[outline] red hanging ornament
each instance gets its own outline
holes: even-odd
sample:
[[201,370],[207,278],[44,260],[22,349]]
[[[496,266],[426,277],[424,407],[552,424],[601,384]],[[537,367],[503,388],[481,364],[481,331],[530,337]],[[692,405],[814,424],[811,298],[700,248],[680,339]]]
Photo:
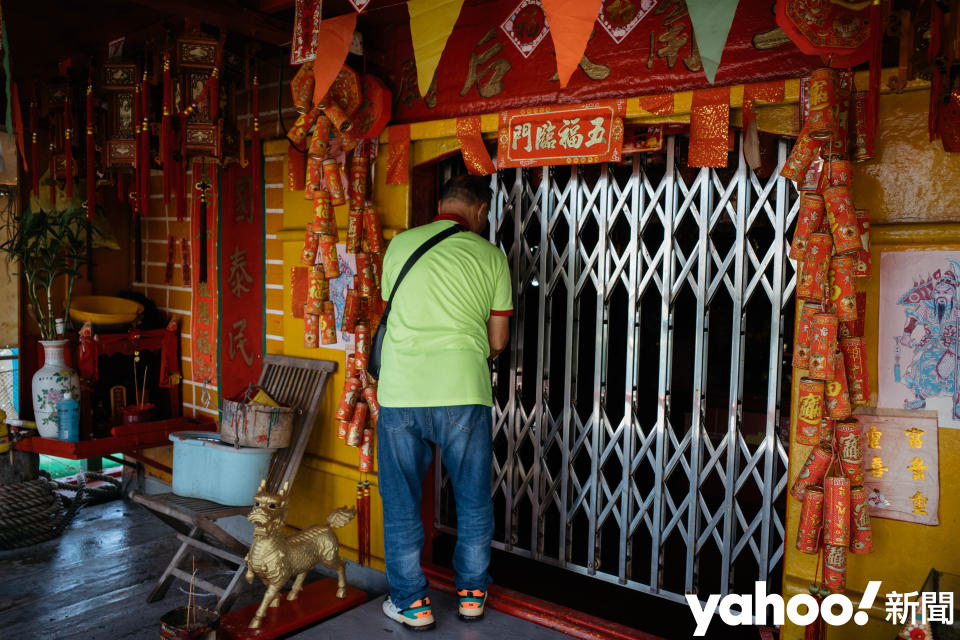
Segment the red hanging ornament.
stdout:
[[142,163],[140,185],[138,190],[141,215],[149,215],[150,173],[151,168],[150,149],[149,108],[149,97],[146,64],[142,76],[140,97],[142,101],[141,112],[141,157]]
[[171,116],[172,102],[172,86],[170,74],[170,54],[167,50],[164,54],[163,64],[162,111],[160,135],[160,146],[163,169],[162,182],[163,201],[165,205],[169,203],[173,180],[173,174],[175,170],[173,157]]
[[142,114],[142,102],[140,98],[141,85],[137,84],[135,89],[134,104],[134,129],[135,133],[134,152],[134,165],[133,196],[133,212],[138,215],[140,214],[140,205],[141,173],[144,162],[142,158],[141,130]]
[[[255,71],[252,81],[252,122],[251,147],[251,173],[252,187],[251,191],[253,201],[251,211],[259,211],[263,208],[262,185],[262,150],[260,138],[259,119],[259,85],[258,76]],[[254,60],[254,68],[256,68],[256,60]]]
[[65,95],[64,106],[64,131],[65,175],[66,184],[65,187],[65,194],[68,200],[73,197],[73,166],[72,143],[72,120],[70,110],[69,92]]
[[88,74],[88,83],[86,92],[86,186],[87,218],[92,220],[95,214],[96,202],[95,150],[94,129],[94,112],[93,99],[92,76]]
[[32,99],[30,103],[30,117],[31,140],[31,187],[33,196],[39,198],[39,144],[38,140],[39,128],[39,112],[36,99]]
[[56,150],[54,132],[55,132],[54,119],[52,115],[49,119],[48,137],[49,143],[49,170],[50,192],[50,203],[51,211],[56,211],[56,183],[55,160],[55,152]]
[[362,482],[358,482],[356,486],[357,525],[358,527],[358,564],[364,565],[365,560],[363,553],[363,539],[365,527],[364,526],[364,507]]

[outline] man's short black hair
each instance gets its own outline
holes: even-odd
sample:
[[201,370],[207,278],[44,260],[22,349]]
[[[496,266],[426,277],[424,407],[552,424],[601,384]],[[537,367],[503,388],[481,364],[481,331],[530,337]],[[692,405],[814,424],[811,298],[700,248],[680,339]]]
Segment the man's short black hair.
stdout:
[[441,193],[440,200],[455,199],[472,206],[480,204],[490,204],[492,195],[489,177],[475,176],[468,174],[463,174],[450,179],[444,185]]

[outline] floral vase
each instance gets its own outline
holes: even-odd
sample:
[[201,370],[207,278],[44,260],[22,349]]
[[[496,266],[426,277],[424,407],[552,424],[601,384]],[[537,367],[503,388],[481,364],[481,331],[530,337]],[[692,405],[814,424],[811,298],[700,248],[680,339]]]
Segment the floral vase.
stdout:
[[35,419],[40,437],[56,438],[58,434],[58,404],[63,398],[64,394],[68,392],[79,401],[80,395],[79,377],[76,371],[65,366],[64,351],[68,340],[56,340],[52,341],[39,341],[44,350],[44,364],[32,377],[32,394]]

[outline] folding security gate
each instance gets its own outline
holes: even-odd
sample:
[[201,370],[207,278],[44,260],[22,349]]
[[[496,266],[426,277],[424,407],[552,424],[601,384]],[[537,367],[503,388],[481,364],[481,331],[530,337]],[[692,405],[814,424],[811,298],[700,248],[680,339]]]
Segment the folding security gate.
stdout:
[[[795,188],[776,171],[767,180],[756,177],[738,151],[738,164],[726,170],[687,169],[679,159],[683,139],[668,137],[664,156],[636,156],[622,164],[504,170],[496,176],[489,238],[509,256],[516,302],[511,329],[511,351],[500,356],[494,368],[494,494],[497,548],[681,603],[685,593],[752,592],[755,579],[778,582],[782,565],[787,454],[779,425],[781,405],[789,407],[789,365],[784,363],[785,332],[790,333],[795,275],[785,234],[797,212]],[[436,527],[451,532],[455,529],[452,493],[442,472],[437,474]],[[781,141],[777,150],[781,167],[789,148]]]

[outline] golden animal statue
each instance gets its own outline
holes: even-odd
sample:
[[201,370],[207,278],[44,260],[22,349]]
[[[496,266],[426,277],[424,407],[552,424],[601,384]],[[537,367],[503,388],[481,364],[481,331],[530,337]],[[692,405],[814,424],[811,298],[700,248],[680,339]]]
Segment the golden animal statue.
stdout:
[[262,479],[255,497],[255,504],[247,518],[254,524],[253,541],[245,559],[247,565],[246,578],[249,583],[253,582],[255,576],[259,576],[268,589],[248,628],[255,629],[260,627],[268,607],[277,607],[280,603],[280,591],[290,578],[296,576],[287,600],[295,600],[300,591],[307,573],[318,563],[337,572],[338,580],[337,597],[346,597],[345,559],[338,555],[339,546],[337,537],[333,530],[342,527],[352,520],[356,512],[355,508],[342,507],[331,512],[326,519],[326,526],[314,525],[289,537],[281,534],[287,518],[289,483],[285,483],[279,492],[275,494],[266,490],[266,482]]

